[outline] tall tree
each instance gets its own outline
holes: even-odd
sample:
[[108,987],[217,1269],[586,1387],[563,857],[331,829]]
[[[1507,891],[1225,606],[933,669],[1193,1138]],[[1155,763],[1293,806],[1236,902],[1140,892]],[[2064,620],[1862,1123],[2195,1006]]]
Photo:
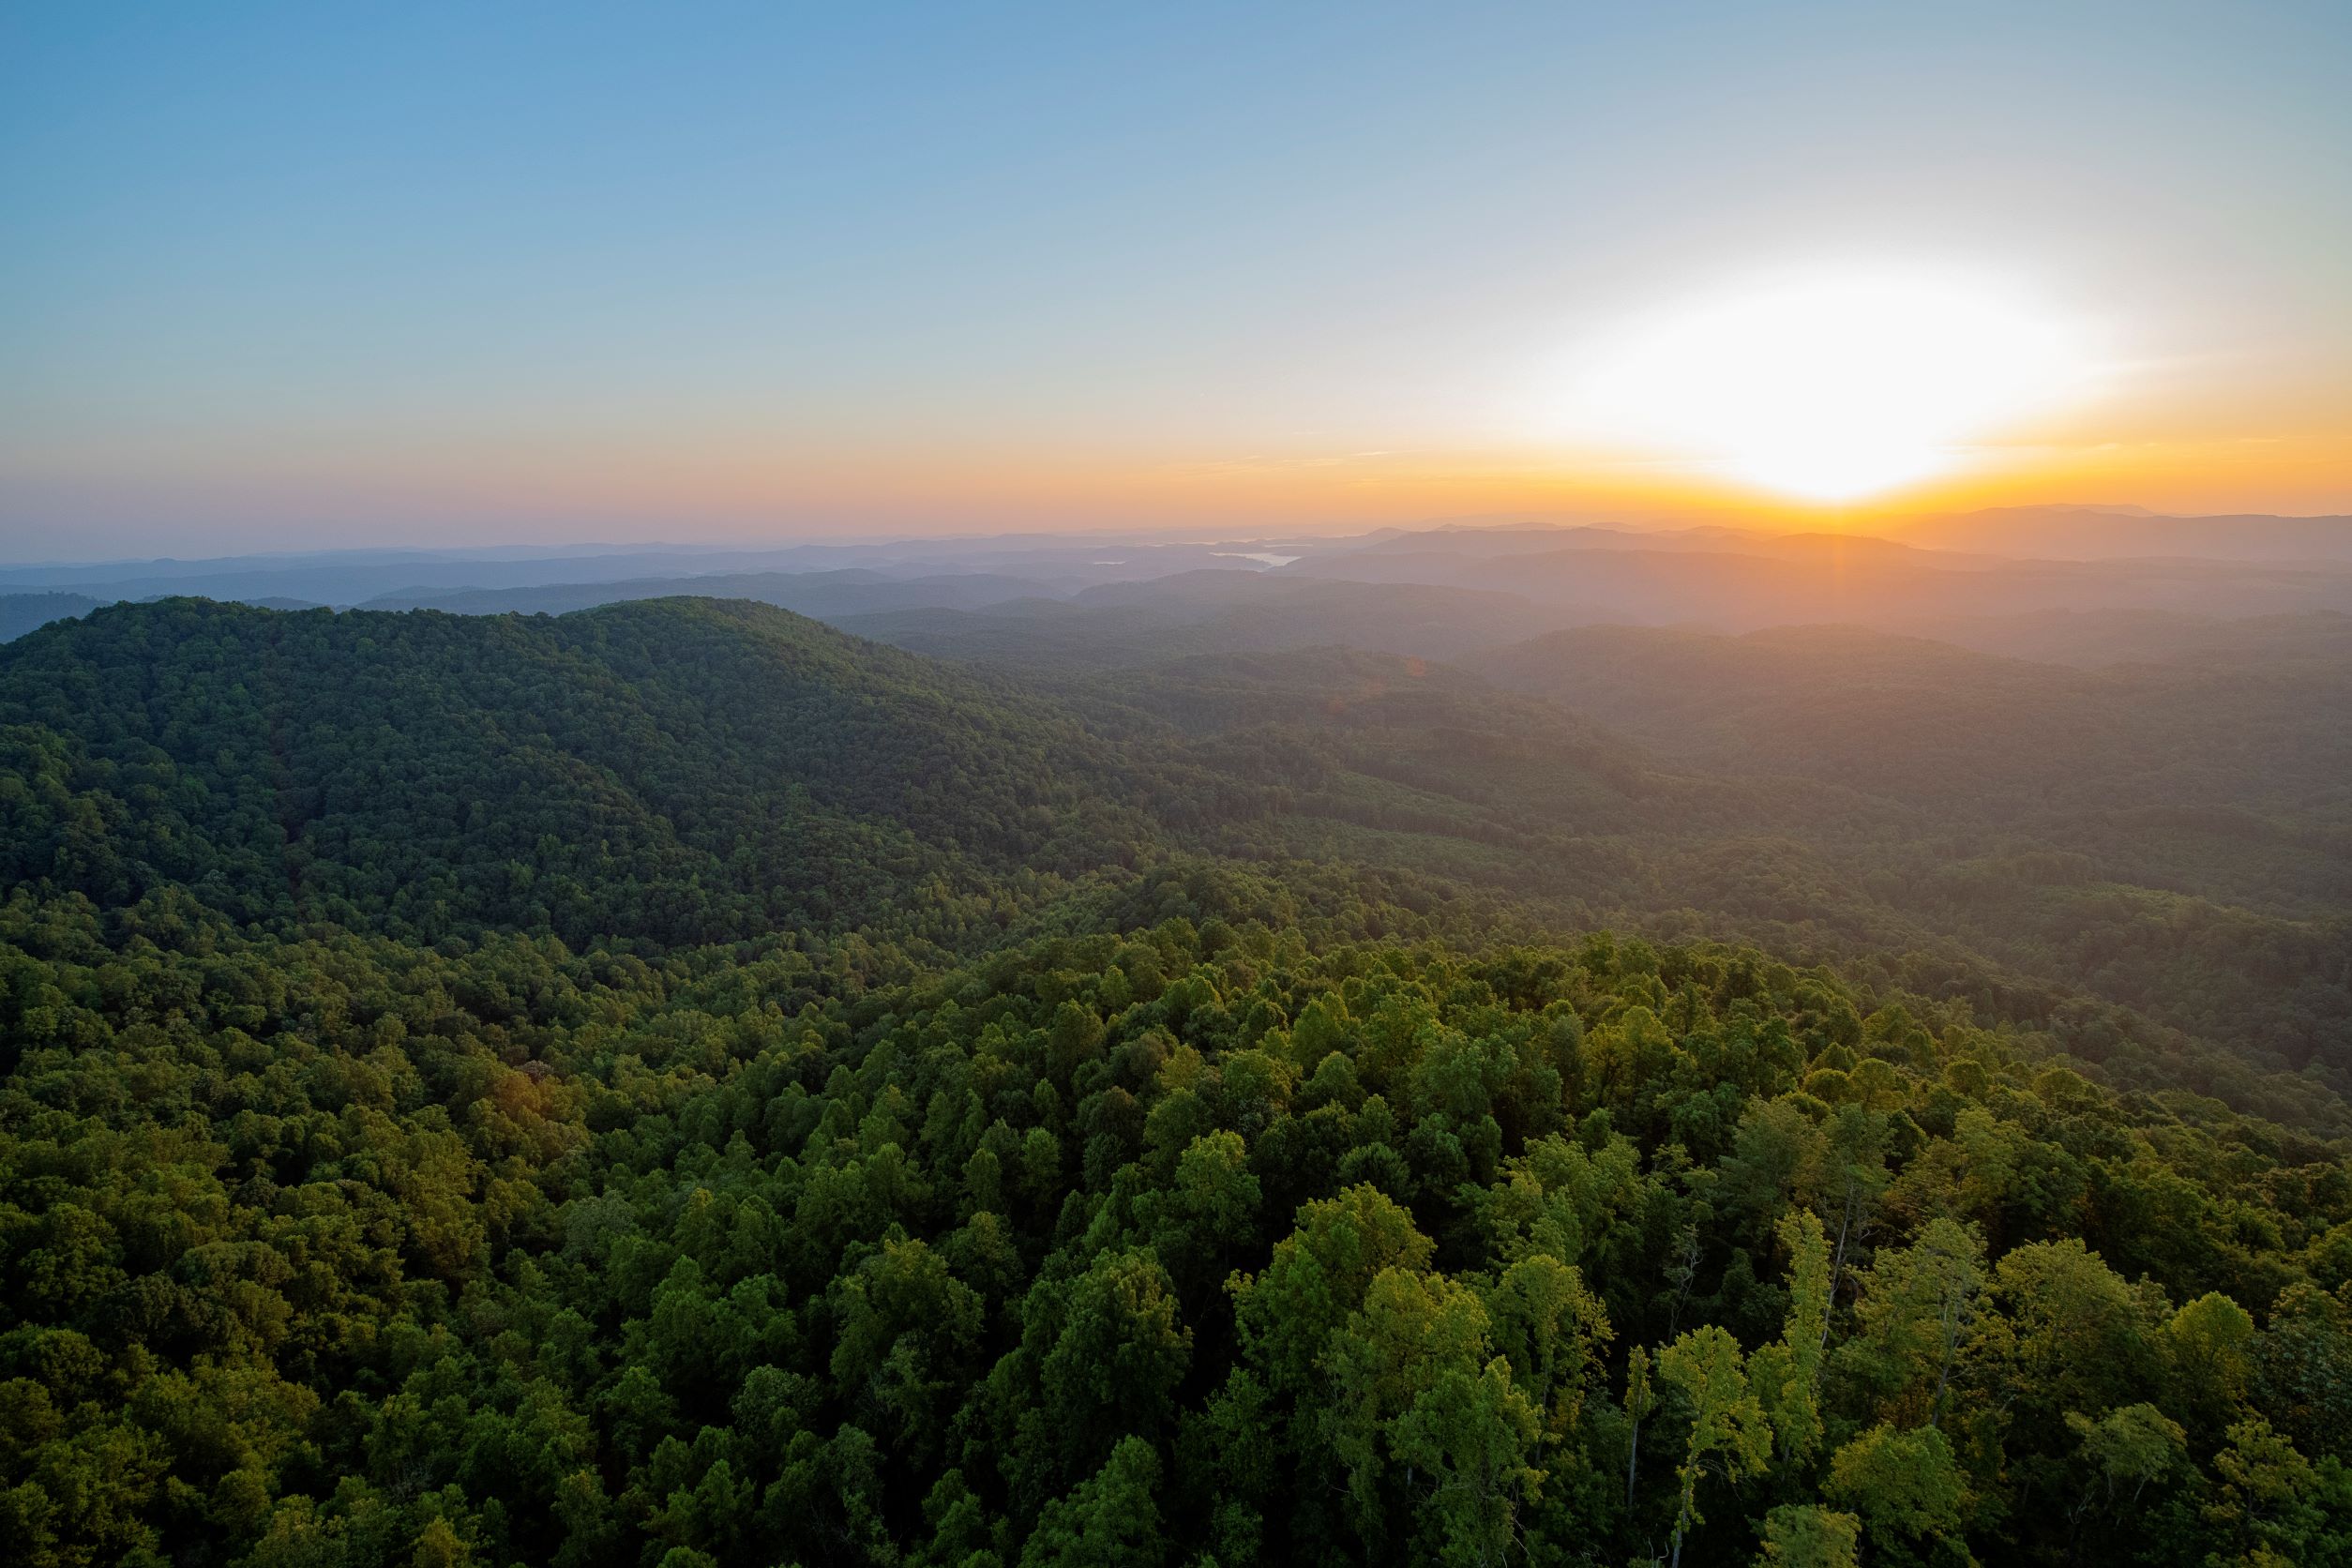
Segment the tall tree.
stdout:
[[1818,1394],[1826,1326],[1830,1308],[1830,1259],[1828,1241],[1818,1217],[1809,1211],[1794,1211],[1782,1216],[1775,1230],[1788,1257],[1788,1308],[1781,1338],[1756,1350],[1750,1362],[1750,1381],[1774,1430],[1777,1452],[1787,1460],[1802,1460],[1819,1440],[1822,1425]]
[[1884,1249],[1860,1277],[1856,1338],[1842,1349],[1841,1360],[1874,1391],[1882,1418],[1937,1425],[1943,1415],[1952,1375],[1975,1319],[1978,1296],[1985,1281],[1983,1240],[1972,1227],[1941,1217],[1929,1222],[1910,1246]]
[[1727,1332],[1711,1324],[1685,1334],[1658,1353],[1659,1380],[1681,1394],[1689,1423],[1683,1459],[1678,1470],[1680,1488],[1670,1558],[1678,1568],[1686,1534],[1702,1519],[1696,1505],[1697,1484],[1710,1472],[1734,1482],[1763,1472],[1770,1459],[1773,1433],[1764,1410],[1750,1391],[1740,1347]]

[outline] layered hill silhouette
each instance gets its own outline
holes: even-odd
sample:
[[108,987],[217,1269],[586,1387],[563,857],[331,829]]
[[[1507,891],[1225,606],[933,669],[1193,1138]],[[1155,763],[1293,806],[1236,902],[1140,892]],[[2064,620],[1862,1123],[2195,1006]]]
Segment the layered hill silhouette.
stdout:
[[[2324,618],[2273,633],[2310,647],[2308,658],[2068,669],[1849,627],[1719,637],[1632,627],[1566,629],[1465,659],[1282,644],[1276,627],[1328,635],[1380,614],[1379,588],[1218,574],[1167,595],[1211,600],[1226,652],[1196,652],[1195,622],[1139,631],[1155,596],[977,619],[1053,628],[1109,616],[1128,631],[1062,649],[1041,635],[1003,670],[974,655],[942,664],[747,601],[645,599],[558,617],[264,611],[186,599],[113,608],[32,634],[0,655],[0,718],[9,747],[6,876],[11,886],[150,912],[176,897],[276,929],[322,921],[429,940],[503,928],[664,946],[852,929],[961,953],[1053,920],[1174,857],[1364,878],[1460,930],[1531,932],[1612,923],[1751,937],[1817,959],[1937,964],[2043,1019],[2073,996],[2128,1005],[2267,1070],[2311,1067],[2340,1082],[2352,1063],[2344,951],[2352,902],[2343,734],[2305,717],[2348,689]],[[1455,599],[1469,622],[1500,629],[1490,604]],[[1250,653],[1241,614],[1276,645]]]
[[1706,547],[1666,548],[1639,537],[1560,547],[1545,535],[1513,533],[1499,543],[1455,535],[1429,535],[1304,560],[1279,570],[1295,575],[1508,591],[1566,612],[1578,621],[1699,626],[1726,631],[1837,621],[1899,627],[1912,621],[1954,616],[2001,616],[2062,610],[2148,610],[2238,615],[2352,610],[2352,565],[2341,561],[2145,559],[2094,560],[2012,559],[1915,549],[1890,541],[1835,535],[1799,535],[1774,539],[1710,539]]
[[1895,538],[1929,548],[2011,555],[2086,560],[2157,557],[2179,557],[2284,562],[2352,561],[2352,517],[2252,515],[2164,516],[2135,507],[2068,506],[2016,506],[1908,520],[1889,530]]

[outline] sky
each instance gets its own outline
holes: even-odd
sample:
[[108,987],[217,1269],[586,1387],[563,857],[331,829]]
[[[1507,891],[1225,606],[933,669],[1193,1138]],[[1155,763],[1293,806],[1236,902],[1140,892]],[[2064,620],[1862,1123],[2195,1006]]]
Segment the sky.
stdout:
[[0,559],[28,560],[309,548],[1188,526],[1264,534],[1472,514],[1736,515],[1835,527],[1892,512],[2051,502],[2136,504],[2165,511],[2352,511],[2352,5],[1104,6],[0,5]]

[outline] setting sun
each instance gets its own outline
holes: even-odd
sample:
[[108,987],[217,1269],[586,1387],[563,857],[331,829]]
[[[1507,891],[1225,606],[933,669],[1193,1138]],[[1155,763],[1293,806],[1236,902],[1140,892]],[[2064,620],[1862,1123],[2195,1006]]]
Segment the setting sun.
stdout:
[[1595,354],[1578,390],[1579,417],[1588,428],[1767,490],[1813,501],[1846,502],[1927,478],[1964,464],[1973,445],[2014,433],[2024,421],[2079,396],[2088,376],[2077,330],[1994,289],[1933,275],[1845,274],[1782,279],[1725,293],[1637,321]]

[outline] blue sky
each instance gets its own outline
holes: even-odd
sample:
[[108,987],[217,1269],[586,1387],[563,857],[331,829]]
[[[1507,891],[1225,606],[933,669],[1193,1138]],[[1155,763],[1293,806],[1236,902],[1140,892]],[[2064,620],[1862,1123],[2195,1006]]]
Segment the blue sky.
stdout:
[[[1602,324],[1746,270],[1888,263],[1983,270],[2096,324],[2123,373],[2099,406],[2035,437],[2054,452],[2153,451],[2142,468],[2051,461],[2048,484],[2139,485],[2115,500],[2352,508],[2352,460],[2329,436],[2352,413],[2352,7],[451,7],[8,5],[0,32],[0,554],[201,551],[313,539],[357,543],[1154,522],[1187,515],[1314,523],[1623,490],[1576,430],[1547,430],[1545,384]],[[2214,443],[2283,455],[2212,477]]]

